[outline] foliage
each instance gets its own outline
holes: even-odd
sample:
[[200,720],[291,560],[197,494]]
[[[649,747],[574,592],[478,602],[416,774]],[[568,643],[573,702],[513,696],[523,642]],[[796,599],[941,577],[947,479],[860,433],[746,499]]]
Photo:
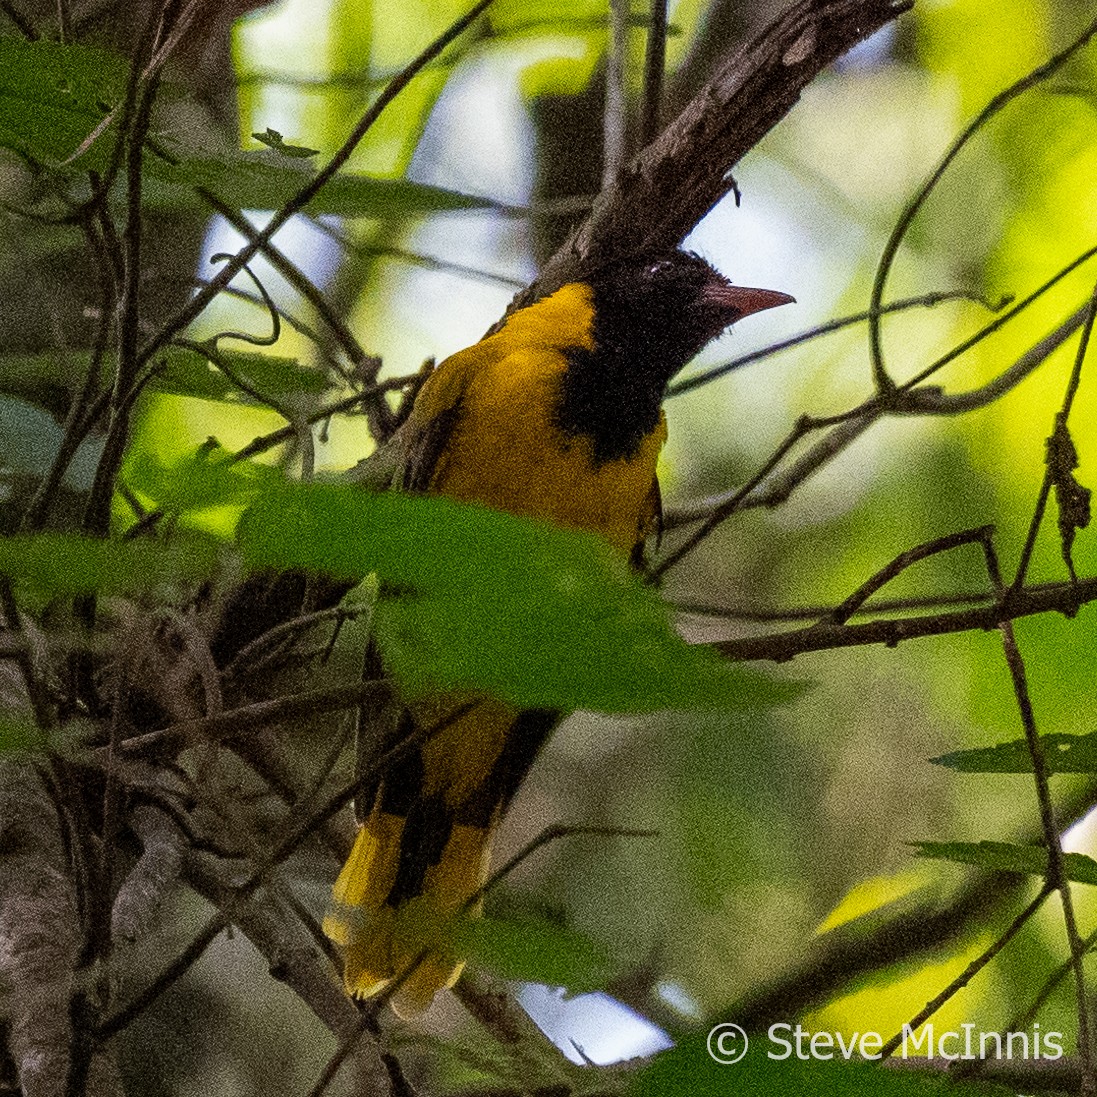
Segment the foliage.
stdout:
[[[434,34],[466,13],[452,0],[419,0],[400,9],[335,0],[322,19],[303,1],[241,21],[234,32],[240,134],[202,115],[173,20],[186,5],[167,5],[159,44],[135,35],[135,60],[82,34],[0,35],[0,194],[11,239],[0,249],[0,771],[20,774],[28,756],[60,774],[61,803],[31,835],[85,827],[70,884],[86,930],[88,970],[111,965],[103,989],[77,971],[74,1089],[96,1072],[95,1036],[120,1032],[124,1062],[153,1063],[180,1016],[247,1014],[223,974],[188,965],[216,947],[249,995],[268,994],[267,961],[298,995],[255,1011],[280,1018],[296,1058],[286,1092],[315,1084],[336,1044],[346,1078],[376,1054],[331,980],[301,968],[333,873],[339,814],[354,793],[350,753],[337,743],[354,710],[367,725],[372,636],[398,690],[484,691],[517,705],[616,715],[576,718],[559,731],[528,791],[528,817],[594,820],[608,834],[650,825],[660,833],[642,845],[609,843],[581,855],[558,841],[487,896],[488,915],[456,930],[472,970],[501,978],[609,990],[661,1025],[677,1046],[625,1071],[570,1071],[533,1032],[514,1037],[518,1008],[468,985],[461,992],[491,1047],[452,1058],[425,1040],[388,1057],[384,1086],[429,1076],[431,1093],[465,1084],[614,1092],[988,1093],[988,1086],[873,1063],[713,1062],[703,1040],[711,1022],[742,1019],[754,1037],[786,1002],[785,1021],[873,1028],[861,990],[888,1015],[910,1017],[942,989],[940,973],[987,940],[994,964],[963,991],[965,1019],[998,1030],[1047,988],[1041,1017],[1072,1035],[1080,1022],[1060,962],[1078,952],[1095,907],[1086,887],[1064,888],[1062,911],[1025,914],[1003,939],[1025,885],[1012,875],[1097,884],[1097,863],[1071,844],[1059,879],[1048,853],[1092,807],[1093,387],[1088,359],[1095,50],[1070,6],[1019,0],[925,5],[903,17],[894,36],[818,78],[801,104],[735,169],[744,207],[723,201],[689,241],[742,283],[781,285],[800,299],[804,339],[734,372],[711,350],[669,405],[665,534],[639,578],[595,538],[444,500],[364,489],[387,481],[389,442],[413,401],[422,359],[478,339],[531,274],[533,248],[549,256],[598,184],[610,34],[605,3],[501,0],[436,57],[405,69]],[[664,116],[681,106],[746,35],[742,4],[672,6]],[[720,655],[719,643],[804,625],[793,673],[745,668]],[[220,656],[240,593],[274,583],[284,611]],[[118,941],[118,925],[157,925],[155,907],[181,878],[222,913],[193,937],[199,907],[174,899],[154,932],[141,928],[143,954]],[[857,646],[859,627],[882,619],[927,621],[930,638],[894,651]],[[634,5],[625,48],[629,111],[639,109],[651,13]],[[217,934],[235,919],[265,958],[261,972]],[[360,141],[343,148],[366,105],[406,80]],[[274,1092],[262,1055],[241,1055],[244,1088]],[[765,320],[734,338],[787,339],[793,319]],[[995,606],[1002,627],[994,636],[965,625],[963,614]],[[189,1093],[202,1073],[193,1063],[160,1090]],[[261,238],[266,210],[289,219],[273,247]],[[312,182],[340,149],[344,167],[314,194]],[[906,869],[910,840],[926,863],[916,886]],[[861,314],[827,335],[809,329],[835,316]],[[214,253],[213,274],[195,279],[195,255]],[[1010,1082],[1034,1092],[1041,1079],[1022,1070]],[[134,1093],[158,1090],[128,1067]],[[954,863],[983,870],[959,884]]]

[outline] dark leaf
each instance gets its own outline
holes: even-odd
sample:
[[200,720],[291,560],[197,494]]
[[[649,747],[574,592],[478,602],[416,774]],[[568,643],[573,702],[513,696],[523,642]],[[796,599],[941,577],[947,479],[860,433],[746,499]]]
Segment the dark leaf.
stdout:
[[[960,772],[979,773],[1004,773],[1031,774],[1033,770],[1031,757],[1025,739],[1019,739],[997,744],[992,747],[953,752],[931,759],[935,763]],[[1097,733],[1078,735],[1062,733],[1049,733],[1041,737],[1048,773],[1097,773]]]
[[[154,156],[149,158],[148,200],[155,205],[178,206],[181,200],[207,208],[195,192],[196,188],[204,188],[232,207],[251,210],[271,210],[280,208],[313,178],[315,170],[310,164],[265,151],[249,152],[237,150],[202,154],[174,150],[177,162]],[[446,211],[494,208],[495,204],[488,200],[401,179],[386,179],[358,174],[337,174],[306,207],[306,212],[347,217],[404,218]]]
[[[912,843],[920,857],[966,864],[997,871],[1003,871],[1045,877],[1047,872],[1047,851],[1043,847],[1014,845],[1009,843],[983,841],[976,843],[956,842],[944,843],[924,842]],[[1097,861],[1087,855],[1066,852],[1063,859],[1067,878],[1074,882],[1097,885]]]
[[1057,417],[1053,434],[1048,438],[1046,460],[1058,507],[1058,524],[1063,559],[1072,578],[1077,581],[1072,555],[1073,544],[1077,530],[1087,528],[1091,515],[1090,503],[1091,491],[1079,483],[1073,472],[1079,465],[1077,452],[1064,417],[1060,413]]
[[319,154],[319,150],[285,143],[281,134],[269,127],[262,133],[251,133],[253,139],[287,156],[294,158],[308,158]]
[[[0,145],[43,163],[58,163],[73,155],[106,117],[124,90],[128,66],[121,57],[101,49],[85,46],[64,45],[44,39],[32,42],[4,35],[0,39]],[[105,164],[113,141],[112,134],[102,133],[73,166],[84,169]]]

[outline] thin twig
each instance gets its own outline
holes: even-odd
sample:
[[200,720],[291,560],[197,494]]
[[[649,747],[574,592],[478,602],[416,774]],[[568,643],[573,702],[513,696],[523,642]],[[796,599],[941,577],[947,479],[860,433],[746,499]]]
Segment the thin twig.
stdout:
[[[705,524],[668,562],[663,560],[655,570],[657,578],[700,544],[711,531],[737,511],[762,507],[772,508],[786,501],[796,488],[841,453],[885,414],[924,415],[954,415],[992,402],[1036,370],[1084,321],[1086,308],[1080,309],[1022,355],[1007,369],[979,389],[956,395],[943,394],[935,385],[908,390],[905,384],[888,397],[873,397],[841,415],[826,417],[802,416],[763,467],[763,475],[751,479],[748,492],[739,488],[701,503],[670,508],[664,519],[664,529],[672,529],[699,521]],[[966,350],[1029,306],[1071,270],[1097,253],[1096,247],[1084,253],[1028,297],[961,345]],[[784,458],[805,436],[826,426],[833,428],[782,472],[777,469]],[[957,354],[956,348],[918,376],[923,379]]]
[[740,508],[740,504],[769,477],[785,457],[812,428],[811,421],[805,417],[800,419],[791,432],[770,457],[749,480],[718,505],[713,508],[698,528],[651,569],[650,578],[654,583],[691,552],[728,517]]
[[[1031,1003],[1019,1014],[1014,1016],[1000,1032],[1003,1035],[1028,1029],[1050,997],[1065,978],[1073,972],[1073,958],[1067,958],[1048,978]],[[951,1072],[958,1080],[981,1072],[987,1065],[987,1059],[973,1059],[965,1062],[955,1062],[951,1067]],[[1097,941],[1097,929],[1086,937],[1083,943],[1087,952],[1091,950]]]
[[[712,618],[760,623],[775,622],[816,621],[834,613],[837,607],[824,605],[808,605],[781,607],[745,604],[725,605],[685,598],[670,597],[664,599],[664,604],[675,612]],[[994,601],[996,596],[993,592],[972,590],[904,598],[870,600],[858,607],[851,616],[896,612],[961,605],[979,605]],[[1052,584],[1033,584],[1032,589],[1044,589]]]
[[[357,775],[290,829],[236,889],[234,893],[178,957],[129,1003],[104,1020],[96,1033],[101,1040],[109,1039],[138,1016],[197,961],[220,932],[230,924],[235,907],[249,898],[275,867],[283,862],[310,838],[314,832],[351,802],[359,790],[377,781],[393,765],[414,749],[438,734],[467,713],[474,703],[459,706],[434,725],[418,728],[386,751],[362,774]],[[348,698],[345,708],[356,702]]]
[[895,389],[895,383],[888,374],[883,360],[881,310],[884,288],[900,245],[919,210],[946,172],[951,163],[971,138],[1013,99],[1038,84],[1056,71],[1072,56],[1085,46],[1097,32],[1097,20],[1093,20],[1083,33],[1062,51],[995,96],[954,141],[931,175],[904,209],[885,245],[878,265],[870,299],[869,344],[874,380],[878,394],[888,393]]
[[512,312],[589,272],[592,265],[647,251],[665,251],[678,245],[704,215],[734,188],[730,174],[739,160],[776,126],[815,77],[837,57],[910,8],[910,0],[798,0],[717,68],[709,81],[647,147],[622,168],[613,187],[600,193],[587,219],[573,231],[539,273],[537,280],[511,303]]
[[[673,383],[667,390],[667,398],[680,395],[702,386],[744,366],[815,339],[867,321],[873,313],[865,311],[832,320],[790,337]],[[975,292],[963,290],[941,291],[895,301],[883,308],[883,313],[894,313],[916,308],[931,308],[946,301],[968,301],[981,304],[995,313],[1013,300],[1007,297],[998,302],[989,302]]]
[[[1050,792],[1049,775],[1042,741],[1037,730],[1023,658],[1016,641],[1012,620],[1004,617],[998,624],[1031,759],[1044,840],[1048,853],[1046,886],[1059,892],[1075,976],[1077,993],[1078,1043],[1082,1066],[1082,1094],[1097,1093],[1093,1069],[1089,1015],[1083,963],[1085,948],[1078,931],[1070,884],[1064,865],[1060,833]],[[1003,581],[993,540],[988,532],[983,544],[988,574],[1005,608],[1008,593]]]
[[1014,919],[1004,932],[997,938],[936,996],[932,999],[908,1022],[884,1044],[879,1054],[881,1059],[887,1059],[902,1045],[907,1033],[915,1031],[961,990],[984,968],[989,964],[1036,913],[1053,889],[1046,882],[1037,895]]
[[[1034,290],[985,325],[972,336],[958,344],[921,371],[897,387],[897,392],[905,395],[895,402],[895,407],[904,411],[920,411],[922,407],[921,401],[914,399],[916,387],[931,376],[1003,327],[1041,298],[1065,278],[1097,254],[1097,245],[1083,251]],[[978,403],[968,405],[962,402],[969,394],[958,394],[948,399],[957,402],[955,410],[969,410],[982,405]],[[939,394],[932,386],[918,391],[931,398]],[[1010,378],[1016,366],[1000,374],[1002,378]],[[1002,391],[1007,391],[1013,385],[1008,383]],[[984,386],[974,391],[981,393],[985,390]]]
[[[803,1015],[807,1010],[841,996],[846,989],[859,985],[863,977],[951,945],[961,934],[998,916],[1004,905],[1022,900],[1030,885],[1030,878],[1017,874],[981,871],[968,880],[943,906],[936,894],[890,915],[882,912],[880,924],[869,928],[855,924],[830,931],[815,941],[807,958],[793,971],[776,975],[773,980],[733,1004],[723,1016],[737,1022],[749,1031],[762,1030],[775,1021]],[[1064,829],[1089,815],[1097,799],[1097,785],[1091,782],[1071,798],[1062,813]],[[1018,844],[1031,844],[1038,839],[1030,830],[1016,836]]]
[[367,611],[365,607],[346,607],[340,605],[304,614],[274,626],[251,641],[240,650],[223,670],[222,677],[227,682],[239,674],[254,658],[257,653],[289,637],[295,638],[301,633],[317,624],[354,618],[359,614]]
[[606,85],[603,115],[603,158],[602,185],[605,190],[612,186],[626,157],[627,123],[627,106],[625,82],[625,69],[628,45],[628,27],[630,15],[630,0],[609,0],[609,16],[610,34],[606,57]]
[[[1023,586],[1051,490],[1055,474],[1050,447],[1053,441],[1048,438],[1049,451],[1046,460],[1043,480],[1011,589],[1016,590]],[[1060,409],[1055,418],[1056,429],[1065,429],[1081,378],[1081,372],[1097,315],[1097,285],[1095,285],[1085,316],[1081,337],[1073,366]],[[1076,579],[1071,566],[1072,579]]]
[[480,0],[467,14],[454,22],[389,82],[378,97],[365,112],[348,137],[324,167],[277,211],[265,227],[252,238],[204,289],[198,293],[172,318],[168,320],[142,350],[139,357],[143,363],[204,311],[214,298],[273,237],[289,219],[304,208],[345,164],[357,146],[391,102],[408,86],[415,76],[473,23],[491,4],[494,0]]
[[341,248],[354,254],[369,257],[388,257],[431,270],[445,272],[504,286],[516,291],[527,285],[524,279],[501,274],[434,256],[412,251],[393,245],[382,245],[361,243],[352,237],[350,233],[322,217],[312,216],[310,220],[314,227],[339,244]]
[[[331,306],[327,298],[301,269],[268,239],[260,245],[261,252],[271,264],[286,280],[315,310],[352,366],[356,367],[370,358],[343,320]],[[245,217],[202,187],[199,192],[201,197],[227,220],[246,240],[252,241],[259,237],[259,232]]]
[[934,555],[942,553],[967,544],[984,544],[993,527],[984,526],[947,535],[919,545],[900,554],[862,584],[836,608],[820,620],[818,627],[829,625],[842,625],[875,593],[912,565]]
[[[462,903],[457,916],[467,914],[501,881],[533,854],[549,843],[570,837],[584,835],[640,837],[653,837],[658,832],[601,826],[552,824],[528,843],[489,877],[486,882]],[[357,1028],[347,1035],[329,1060],[317,1081],[309,1091],[308,1097],[321,1097],[347,1057],[354,1049],[356,1041],[375,1024],[377,1013],[397,993],[416,970],[429,956],[434,949],[428,946],[420,951],[385,987],[381,993],[372,998]]]
[[[782,663],[809,652],[878,644],[891,647],[912,639],[972,631],[987,631],[997,628],[1004,613],[996,599],[995,604],[950,612],[839,625],[818,625],[766,635],[722,640],[710,645],[727,658],[737,661],[766,660]],[[1097,577],[1077,581],[1029,587],[1008,599],[1008,616],[1010,620],[1050,612],[1073,616],[1080,606],[1097,600]]]
[[667,0],[650,0],[649,21],[645,62],[643,98],[641,121],[641,139],[642,147],[650,143],[659,133],[666,59],[667,21]]
[[180,722],[163,728],[127,738],[121,745],[123,753],[132,754],[173,744],[183,744],[205,738],[230,738],[245,732],[304,716],[320,715],[355,706],[385,684],[381,682],[360,682],[356,684],[317,689],[274,699],[257,702],[197,719]]
[[[361,391],[313,413],[305,420],[309,425],[324,421],[334,415],[349,411],[359,406],[378,392],[400,390],[419,381],[418,375],[410,375],[378,382]],[[233,463],[249,459],[295,438],[295,430],[291,425],[256,438],[252,442],[233,454],[229,460]]]
[[[135,76],[145,58],[140,49],[133,59],[130,80],[132,92],[127,94],[127,105],[132,98],[134,107],[132,120],[125,114],[126,124],[119,142],[125,148],[124,159],[126,170],[126,220],[122,236],[123,274],[118,303],[118,357],[110,403],[110,420],[105,441],[85,510],[83,524],[85,532],[104,537],[109,531],[111,504],[115,482],[129,436],[130,398],[139,372],[138,347],[140,331],[141,276],[143,215],[141,206],[143,194],[144,142],[151,125],[153,105],[159,85],[159,69],[147,80]],[[172,3],[168,0],[160,14],[158,34],[163,30]]]

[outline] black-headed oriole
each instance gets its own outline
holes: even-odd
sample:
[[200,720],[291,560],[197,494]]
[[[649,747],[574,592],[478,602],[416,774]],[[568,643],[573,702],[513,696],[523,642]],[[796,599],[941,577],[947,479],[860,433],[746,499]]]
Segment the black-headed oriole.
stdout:
[[[674,250],[617,263],[513,313],[498,331],[442,362],[425,383],[402,430],[403,486],[597,533],[638,562],[645,539],[657,526],[659,502],[656,463],[667,432],[661,405],[669,379],[735,320],[793,299],[782,293],[734,286],[697,255]],[[537,710],[519,712],[494,698],[484,697],[386,774],[337,883],[324,930],[344,951],[346,988],[358,997],[376,995],[423,951],[424,929],[456,913],[484,882],[493,830],[560,714]],[[459,974],[460,963],[441,945],[429,952],[398,989],[392,1004],[403,1015],[418,1013]],[[459,700],[447,694],[409,708],[410,722],[427,727],[455,711]]]

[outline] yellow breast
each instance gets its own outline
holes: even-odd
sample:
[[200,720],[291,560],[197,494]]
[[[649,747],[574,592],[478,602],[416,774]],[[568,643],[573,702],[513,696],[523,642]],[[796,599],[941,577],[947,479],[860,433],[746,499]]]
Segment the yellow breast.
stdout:
[[623,553],[629,553],[638,539],[638,530],[646,520],[658,455],[667,435],[664,420],[642,443],[638,452],[630,458],[596,464],[589,438],[563,435],[555,419],[569,346],[593,350],[589,287],[572,283],[538,304],[515,313],[500,332],[443,362],[418,399],[415,412],[428,417],[457,407],[456,423],[432,474],[430,491],[601,535]]

